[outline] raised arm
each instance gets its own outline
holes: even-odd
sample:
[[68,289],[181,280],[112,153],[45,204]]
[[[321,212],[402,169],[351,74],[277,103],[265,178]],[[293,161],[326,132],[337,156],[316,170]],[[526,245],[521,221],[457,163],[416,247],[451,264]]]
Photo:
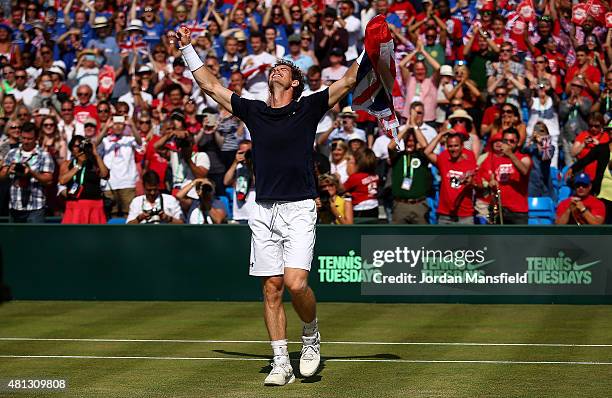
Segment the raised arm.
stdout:
[[[178,40],[179,46],[187,65],[190,69],[196,81],[203,92],[209,96],[216,102],[228,111],[232,112],[231,99],[233,92],[222,85],[216,77],[204,67],[203,63],[199,56],[195,51],[191,43],[190,30],[183,26],[176,31],[176,36]],[[331,102],[331,93],[330,100]]]
[[363,56],[367,56],[364,51],[360,57],[356,60],[346,72],[343,77],[332,84],[329,88],[329,100],[328,104],[330,108],[340,101],[349,91],[353,89],[356,84],[356,78],[359,65]]

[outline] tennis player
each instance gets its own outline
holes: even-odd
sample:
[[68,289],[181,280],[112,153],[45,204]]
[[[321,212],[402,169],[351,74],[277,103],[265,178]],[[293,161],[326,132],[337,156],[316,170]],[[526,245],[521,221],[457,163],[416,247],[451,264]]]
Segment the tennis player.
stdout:
[[[304,78],[299,68],[290,62],[280,60],[270,68],[268,80],[270,94],[268,102],[244,99],[225,87],[209,72],[192,46],[189,28],[181,27],[175,33],[185,61],[203,92],[244,122],[250,131],[253,144],[252,153],[256,179],[256,205],[249,221],[252,234],[249,274],[261,278],[264,298],[264,316],[273,351],[272,369],[263,384],[281,386],[293,382],[295,378],[288,354],[286,334],[286,317],[282,301],[283,289],[287,288],[291,295],[293,307],[304,324],[302,335],[303,345],[300,360],[300,372],[303,377],[310,377],[316,373],[320,363],[320,336],[317,325],[315,296],[308,283],[315,241],[315,224],[317,217],[315,201],[317,194],[312,155],[317,124],[325,113],[346,95],[355,86],[358,64],[354,63],[342,78],[325,90],[300,99],[304,86]],[[257,73],[266,73],[264,68]]]

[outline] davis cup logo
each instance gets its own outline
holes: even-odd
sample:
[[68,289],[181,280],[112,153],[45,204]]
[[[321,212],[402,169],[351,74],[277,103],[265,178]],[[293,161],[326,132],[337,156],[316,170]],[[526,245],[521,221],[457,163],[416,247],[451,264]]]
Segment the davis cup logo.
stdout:
[[420,159],[416,158],[413,158],[411,161],[411,168],[415,169],[420,167],[422,163],[421,163]]

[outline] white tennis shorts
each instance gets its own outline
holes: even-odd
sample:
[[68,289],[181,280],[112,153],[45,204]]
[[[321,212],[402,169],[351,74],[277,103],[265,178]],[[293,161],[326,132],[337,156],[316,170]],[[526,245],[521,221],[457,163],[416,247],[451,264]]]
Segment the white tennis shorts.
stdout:
[[313,255],[315,240],[315,226],[317,218],[316,202],[312,199],[291,202],[271,201],[256,201],[249,218],[249,225],[252,232],[249,275],[254,276],[268,276],[283,275],[285,267],[302,269],[310,271]]

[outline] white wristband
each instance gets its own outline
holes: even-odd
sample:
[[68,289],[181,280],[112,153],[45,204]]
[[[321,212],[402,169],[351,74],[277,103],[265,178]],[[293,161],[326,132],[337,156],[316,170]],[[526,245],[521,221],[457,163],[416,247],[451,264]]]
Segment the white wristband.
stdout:
[[187,45],[187,46],[179,48],[182,53],[184,61],[189,68],[192,72],[198,69],[204,65],[201,59],[191,44]]

